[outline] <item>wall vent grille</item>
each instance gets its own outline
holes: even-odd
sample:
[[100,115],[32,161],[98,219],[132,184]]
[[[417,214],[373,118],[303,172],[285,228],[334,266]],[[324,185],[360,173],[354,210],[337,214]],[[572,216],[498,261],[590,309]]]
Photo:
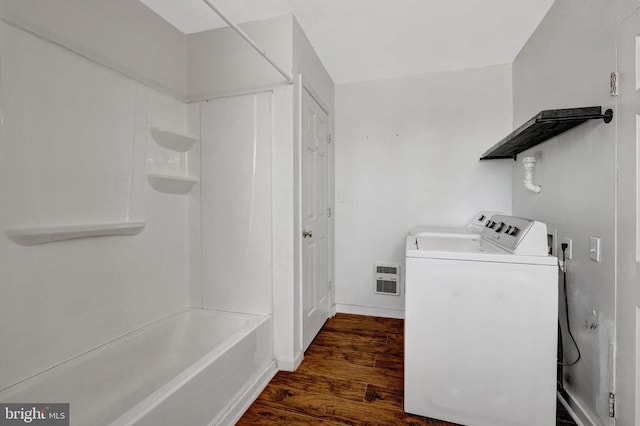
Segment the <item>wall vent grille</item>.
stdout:
[[392,274],[397,274],[398,272],[398,268],[394,266],[383,266],[377,265],[376,268],[377,273]]
[[375,288],[374,292],[377,294],[390,295],[400,295],[400,270],[399,265],[391,264],[376,264],[374,267]]
[[398,294],[397,283],[396,281],[388,280],[377,280],[376,283],[376,293],[390,294],[394,294],[394,295]]

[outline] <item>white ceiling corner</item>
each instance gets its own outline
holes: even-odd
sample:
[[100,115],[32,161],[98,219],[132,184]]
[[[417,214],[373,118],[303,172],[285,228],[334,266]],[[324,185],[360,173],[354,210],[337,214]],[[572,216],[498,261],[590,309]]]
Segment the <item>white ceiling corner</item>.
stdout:
[[[553,4],[553,0],[309,0],[214,0],[234,21],[241,23],[293,13],[301,25],[336,84],[390,78],[460,69],[476,68],[512,62]],[[184,33],[188,34],[226,26],[202,0],[139,0]]]

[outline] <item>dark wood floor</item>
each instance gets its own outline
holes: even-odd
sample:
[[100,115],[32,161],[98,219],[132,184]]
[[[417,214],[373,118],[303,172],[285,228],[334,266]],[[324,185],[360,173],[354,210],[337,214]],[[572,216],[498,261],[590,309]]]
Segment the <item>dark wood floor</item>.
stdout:
[[[338,314],[333,318],[329,319],[307,351],[303,362],[296,372],[279,372],[251,406],[237,424],[242,425],[307,425],[320,424],[333,425],[337,424],[370,425],[421,425],[444,426],[452,423],[405,414],[403,408],[403,320],[343,314]],[[559,416],[558,425],[567,425],[571,423],[562,423]]]

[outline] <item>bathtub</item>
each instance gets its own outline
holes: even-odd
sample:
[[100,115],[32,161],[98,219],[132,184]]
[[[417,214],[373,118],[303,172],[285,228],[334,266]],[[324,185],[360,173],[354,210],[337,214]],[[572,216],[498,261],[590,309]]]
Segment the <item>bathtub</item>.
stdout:
[[235,422],[277,371],[273,355],[271,317],[255,316],[199,309],[187,309],[137,330],[0,392],[0,402],[37,403],[70,403],[70,425],[196,425],[229,424]]

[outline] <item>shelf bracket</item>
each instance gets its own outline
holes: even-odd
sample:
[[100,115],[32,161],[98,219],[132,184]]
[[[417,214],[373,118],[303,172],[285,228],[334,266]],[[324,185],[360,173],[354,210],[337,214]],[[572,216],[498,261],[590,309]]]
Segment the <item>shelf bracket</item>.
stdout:
[[577,121],[582,122],[587,120],[598,119],[603,119],[604,123],[610,123],[613,118],[613,109],[607,109],[604,114],[584,115],[577,117],[561,117],[545,119],[538,119],[537,122],[540,123],[551,123],[566,122]]

